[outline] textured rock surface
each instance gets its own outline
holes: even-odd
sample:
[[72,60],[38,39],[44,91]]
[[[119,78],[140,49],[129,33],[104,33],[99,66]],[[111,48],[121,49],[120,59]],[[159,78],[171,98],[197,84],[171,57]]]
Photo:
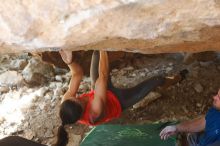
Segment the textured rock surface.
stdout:
[[[74,60],[75,61],[80,64],[80,65],[83,69],[85,75],[88,76],[89,76],[90,68],[92,53],[94,51],[75,51],[73,52],[72,52]],[[69,69],[65,62],[64,63],[59,53],[54,51],[48,52],[47,51],[45,52],[34,54],[38,56],[43,60],[41,61],[43,61],[54,65],[58,67],[63,68]],[[108,52],[110,64],[113,68],[123,59],[129,59],[133,57],[135,55],[132,53],[127,53],[119,51],[115,52],[116,51],[112,52]]]
[[7,71],[4,73],[0,74],[0,86],[18,86],[24,84],[23,79],[23,77],[16,71]]
[[57,47],[74,50],[103,49],[130,51],[136,52],[147,53],[177,52],[184,51],[190,52],[212,50],[219,50],[220,42],[220,4],[219,0],[186,0],[182,1],[174,0],[94,0],[83,1],[79,0],[74,1],[68,0],[40,0],[36,1],[22,0],[11,0],[0,2],[0,53],[19,52],[25,50],[29,52],[36,51],[43,51],[50,50]]
[[37,58],[33,58],[35,59],[31,59],[28,64],[24,69],[22,72],[22,74],[26,82],[33,85],[40,85],[46,82],[46,78],[51,78],[54,74],[54,68],[50,65],[45,63],[39,62],[41,61]]

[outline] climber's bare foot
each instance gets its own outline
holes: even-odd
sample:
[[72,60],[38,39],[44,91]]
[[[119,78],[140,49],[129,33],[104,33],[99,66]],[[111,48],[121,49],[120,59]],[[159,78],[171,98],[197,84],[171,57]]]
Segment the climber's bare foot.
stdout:
[[60,50],[59,52],[63,60],[66,64],[71,64],[72,62],[72,51],[68,50]]

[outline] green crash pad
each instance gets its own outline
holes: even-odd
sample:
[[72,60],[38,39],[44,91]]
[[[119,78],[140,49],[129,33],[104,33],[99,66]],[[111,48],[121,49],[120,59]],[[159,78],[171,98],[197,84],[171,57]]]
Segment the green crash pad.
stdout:
[[98,126],[92,129],[92,130],[83,140],[80,145],[81,146],[175,146],[176,142],[176,138],[172,137],[165,141],[160,140],[159,134],[161,129],[162,124],[145,124],[143,125],[104,125]]

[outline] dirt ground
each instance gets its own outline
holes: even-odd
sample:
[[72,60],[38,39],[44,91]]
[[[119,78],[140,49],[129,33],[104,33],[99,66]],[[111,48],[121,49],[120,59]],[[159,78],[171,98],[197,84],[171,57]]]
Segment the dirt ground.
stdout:
[[[212,104],[212,96],[216,94],[219,88],[220,78],[219,74],[220,72],[220,57],[214,58],[208,61],[201,61],[195,60],[188,64],[183,64],[184,54],[170,54],[148,55],[135,54],[135,57],[130,60],[122,60],[111,72],[112,81],[115,86],[124,88],[131,87],[148,78],[157,75],[173,75],[184,69],[188,69],[189,73],[187,75],[185,80],[164,90],[160,89],[156,89],[154,92],[158,93],[162,96],[146,105],[136,108],[129,108],[128,110],[124,111],[121,118],[113,121],[110,123],[117,124],[132,124],[134,123],[139,124],[148,122],[165,121],[180,121],[194,118],[206,113],[208,109]],[[52,108],[48,106],[46,109],[49,111],[55,110],[51,114],[42,116],[49,119],[53,119],[55,122],[51,128],[45,127],[49,130],[54,132],[48,138],[45,138],[45,132],[39,132],[31,137],[26,136],[30,134],[30,130],[34,131],[41,130],[38,128],[34,128],[33,119],[29,118],[25,120],[26,122],[20,123],[20,130],[24,131],[20,133],[15,133],[19,131],[19,130],[8,132],[5,131],[9,126],[4,125],[11,125],[8,123],[0,123],[0,132],[4,132],[3,136],[7,136],[13,133],[49,145],[54,141],[57,128],[60,122],[57,113],[61,96],[53,101],[54,106]],[[78,139],[81,140],[85,132],[88,132],[90,128],[85,126],[73,125],[68,130],[71,134],[71,129],[78,129],[73,133],[76,135],[80,135]],[[90,79],[85,78],[81,85],[82,89],[81,92],[88,90],[89,83]],[[35,104],[38,105],[49,102],[44,97],[39,100],[35,100]],[[43,124],[40,117],[37,122],[35,117],[34,121],[39,124]],[[37,110],[37,107],[32,107],[32,111]],[[42,114],[46,114],[47,113],[38,111]],[[29,132],[27,128],[27,124],[28,122]],[[25,90],[30,89],[26,87]],[[65,85],[65,82],[61,83]],[[43,111],[46,108],[42,108]]]
[[147,62],[151,62],[150,64],[153,68],[149,70],[154,70],[162,65],[167,64],[173,64],[173,70],[168,74],[176,73],[182,69],[188,69],[189,73],[186,78],[186,79],[179,83],[165,90],[155,90],[162,95],[160,98],[154,101],[150,104],[148,106],[133,110],[131,109],[124,115],[123,119],[127,122],[127,121],[137,123],[147,121],[151,121],[182,120],[191,119],[200,115],[205,114],[208,109],[212,104],[212,96],[216,94],[219,88],[220,77],[219,76],[219,60],[217,59],[213,61],[203,62],[195,61],[188,65],[184,65],[181,59],[174,56],[164,56],[166,57],[150,58],[149,60],[145,58],[144,60]]

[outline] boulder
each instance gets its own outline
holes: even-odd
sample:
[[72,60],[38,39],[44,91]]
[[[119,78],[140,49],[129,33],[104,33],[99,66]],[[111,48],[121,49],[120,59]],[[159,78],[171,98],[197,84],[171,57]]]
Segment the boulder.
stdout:
[[33,86],[37,85],[41,85],[45,83],[48,80],[54,76],[54,67],[49,64],[41,62],[38,58],[32,58],[22,72],[22,74],[25,80],[29,85]]
[[6,90],[2,89],[4,87],[8,88],[6,87],[20,86],[24,84],[24,80],[21,74],[20,74],[16,71],[7,71],[1,74],[0,75],[0,85],[2,88],[0,88],[4,91],[3,92],[5,91],[6,93],[8,90],[8,89]]
[[77,0],[73,1],[69,0],[64,1],[56,0],[41,0],[33,1],[25,0],[21,1],[12,0],[8,1],[2,1],[0,4],[0,53],[24,52],[31,52],[56,51],[60,49],[82,50],[101,49],[117,51],[138,52],[148,54],[154,53],[189,52],[220,51],[220,0],[186,0],[182,1],[172,0],[148,0],[144,1],[138,0],[113,0],[109,1],[103,0],[95,0],[85,1]]

